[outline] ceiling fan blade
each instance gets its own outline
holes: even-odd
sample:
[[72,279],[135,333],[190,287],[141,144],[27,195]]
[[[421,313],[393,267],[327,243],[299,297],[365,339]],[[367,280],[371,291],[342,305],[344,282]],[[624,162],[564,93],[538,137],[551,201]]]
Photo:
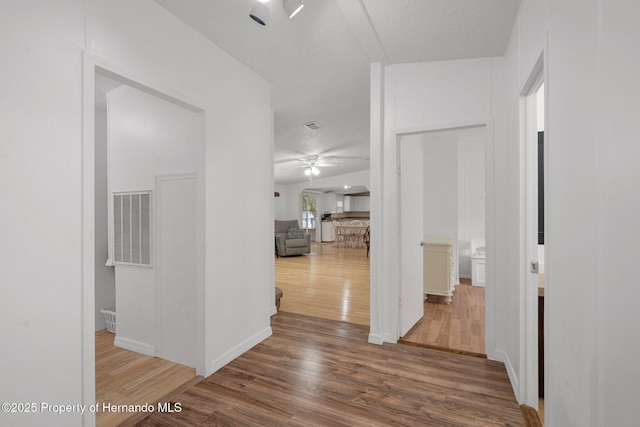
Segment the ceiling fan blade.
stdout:
[[303,165],[303,163],[298,159],[282,159],[278,160],[275,160],[274,163],[276,165],[286,165],[290,164],[297,165]]
[[330,162],[321,161],[316,164],[317,167],[337,167],[338,165],[338,164],[331,162]]

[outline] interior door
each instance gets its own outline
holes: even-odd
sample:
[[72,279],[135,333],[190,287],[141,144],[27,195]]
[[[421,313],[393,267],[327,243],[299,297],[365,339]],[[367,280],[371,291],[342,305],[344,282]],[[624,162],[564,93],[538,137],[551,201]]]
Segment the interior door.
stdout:
[[157,183],[158,253],[157,279],[158,289],[158,335],[157,357],[195,368],[196,334],[195,304],[196,298],[196,191],[195,176],[178,176],[158,178]]
[[423,237],[423,148],[422,141],[415,135],[401,138],[400,145],[401,172],[400,177],[400,295],[400,336],[405,335],[417,321],[423,317],[423,255],[421,244]]

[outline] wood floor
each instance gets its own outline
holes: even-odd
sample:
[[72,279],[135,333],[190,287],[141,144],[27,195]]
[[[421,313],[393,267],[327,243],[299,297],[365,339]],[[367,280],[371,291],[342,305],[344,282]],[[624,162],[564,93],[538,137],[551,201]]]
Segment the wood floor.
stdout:
[[281,300],[281,311],[364,325],[369,325],[369,259],[366,255],[366,249],[338,248],[333,244],[312,244],[310,255],[275,258],[275,266],[276,286],[283,290],[284,296]]
[[[194,369],[179,364],[129,351],[113,346],[114,334],[103,330],[96,333],[96,401],[100,406],[104,403],[116,405],[154,404],[156,402],[173,397],[175,391],[184,389],[198,379]],[[117,426],[131,418],[135,418],[136,413],[118,412],[110,412],[101,410],[96,413],[96,425],[100,427]]]
[[[364,325],[369,325],[369,260],[366,256],[366,249],[337,248],[335,244],[312,244],[312,255],[276,258],[275,264],[276,285],[283,290],[284,296],[281,300],[280,311]],[[399,341],[406,344],[421,345],[447,351],[476,356],[485,357],[485,314],[484,287],[471,287],[469,279],[461,279],[461,285],[457,285],[452,304],[442,304],[442,299],[431,297],[424,305],[425,316]]]
[[407,334],[400,339],[400,343],[422,345],[441,350],[482,357],[485,355],[485,288],[471,286],[469,280],[461,279],[461,284],[456,286],[453,299],[451,304],[444,304],[440,297],[430,297],[424,304],[424,316]]
[[367,343],[368,327],[281,312],[272,318],[273,335],[215,373],[174,398],[173,403],[180,403],[182,410],[177,413],[153,413],[137,425],[142,426],[388,426],[392,425],[415,426],[523,426],[525,421],[514,397],[503,363],[409,346],[389,344],[377,345]]

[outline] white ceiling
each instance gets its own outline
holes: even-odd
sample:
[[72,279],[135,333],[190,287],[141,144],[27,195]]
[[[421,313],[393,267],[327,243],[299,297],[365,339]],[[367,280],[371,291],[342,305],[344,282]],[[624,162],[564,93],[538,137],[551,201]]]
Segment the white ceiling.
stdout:
[[[291,21],[284,14],[281,0],[270,0],[267,4],[270,19],[263,28],[247,16],[255,0],[153,0],[260,75],[272,84],[272,105],[275,113],[274,170],[276,184],[288,184],[305,181],[304,156],[317,155],[329,165],[320,168],[320,178],[369,169],[369,62],[381,61],[386,64],[496,56],[503,55],[520,4],[520,0],[302,0],[305,6]],[[315,131],[308,130],[302,124],[317,121],[322,128]]]

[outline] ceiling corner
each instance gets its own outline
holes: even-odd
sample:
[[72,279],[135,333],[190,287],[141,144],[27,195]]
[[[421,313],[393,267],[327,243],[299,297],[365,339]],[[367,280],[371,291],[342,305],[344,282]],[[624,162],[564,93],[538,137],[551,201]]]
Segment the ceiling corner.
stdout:
[[364,5],[361,0],[336,0],[336,2],[343,13],[347,21],[358,39],[371,62],[380,62],[386,65],[390,63],[388,56],[372,23],[369,15]]

